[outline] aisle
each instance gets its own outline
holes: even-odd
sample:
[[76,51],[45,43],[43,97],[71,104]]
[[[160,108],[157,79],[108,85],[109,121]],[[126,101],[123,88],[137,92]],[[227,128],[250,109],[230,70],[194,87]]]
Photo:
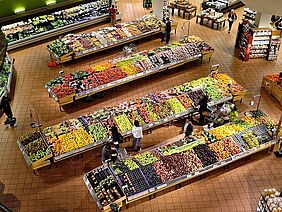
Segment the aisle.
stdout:
[[[100,150],[86,154],[80,159],[75,158],[61,162],[57,168],[39,170],[39,176],[34,176],[30,168],[26,166],[25,162],[16,144],[16,138],[30,131],[30,110],[37,111],[43,126],[47,126],[58,123],[66,119],[97,110],[108,106],[112,106],[129,99],[145,95],[150,92],[164,90],[173,86],[195,79],[206,76],[210,65],[219,63],[222,71],[228,74],[243,86],[249,90],[250,97],[260,92],[262,76],[280,71],[282,66],[282,51],[277,61],[268,62],[264,59],[255,59],[248,62],[241,62],[234,47],[238,22],[234,26],[231,34],[227,34],[227,28],[221,31],[213,30],[195,23],[195,17],[191,21],[190,34],[199,36],[216,49],[211,64],[206,61],[201,65],[189,64],[174,71],[160,73],[132,83],[127,84],[106,92],[104,99],[98,99],[91,103],[79,102],[75,105],[67,108],[66,112],[60,112],[57,103],[52,100],[44,88],[44,83],[56,76],[59,70],[64,70],[66,74],[122,55],[121,49],[117,49],[84,58],[72,64],[67,64],[63,67],[48,68],[49,56],[45,46],[52,40],[24,49],[13,51],[10,55],[16,59],[17,80],[15,94],[12,106],[18,121],[18,127],[14,129],[7,129],[1,123],[0,128],[0,148],[1,152],[0,161],[0,193],[5,185],[4,194],[0,194],[0,201],[17,211],[82,211],[94,211],[98,210],[82,180],[83,172],[100,165]],[[268,187],[282,187],[282,165],[280,159],[276,159],[273,155],[267,156],[263,155],[235,169],[217,174],[158,197],[152,200],[144,199],[131,205],[128,211],[221,211],[253,211],[259,196],[259,192]],[[129,21],[150,12],[142,9],[142,0],[120,0],[119,8],[123,15],[123,22]],[[143,140],[143,147],[151,146],[174,137],[178,136],[179,128],[171,127],[157,130]],[[262,97],[261,109],[277,120],[281,111],[279,103],[262,89]],[[159,39],[148,39],[137,44],[138,51],[149,49],[162,45]],[[176,41],[182,33],[181,27],[184,19],[173,16],[179,23],[177,35],[172,35],[172,41]],[[245,101],[239,108],[241,110],[249,108],[249,101]],[[105,24],[84,30],[88,32],[109,24]],[[197,0],[191,2],[198,5],[203,1]],[[0,123],[4,122],[5,117],[1,116]],[[241,16],[242,8],[236,12]]]

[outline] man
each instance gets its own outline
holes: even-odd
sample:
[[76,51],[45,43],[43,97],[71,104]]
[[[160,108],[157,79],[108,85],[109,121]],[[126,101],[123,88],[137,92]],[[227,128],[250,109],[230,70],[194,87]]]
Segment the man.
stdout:
[[112,7],[110,9],[110,13],[111,23],[113,27],[116,23],[116,16],[117,10],[113,4]]
[[108,143],[102,148],[102,163],[104,163],[111,159],[111,145],[112,144]]
[[182,130],[185,134],[185,137],[190,137],[192,135],[193,131],[193,126],[190,120],[187,118]]
[[229,27],[228,33],[230,33],[233,23],[237,20],[237,16],[234,9],[232,9],[230,13],[229,11],[228,17]]
[[8,96],[4,95],[0,103],[0,109],[1,107],[3,111],[7,116],[7,118],[5,122],[3,123],[6,125],[10,125],[11,127],[15,127],[16,121],[16,119],[17,118],[13,117],[13,115],[9,101],[9,100]]
[[164,37],[166,38],[166,44],[168,44],[170,40],[171,26],[171,22],[167,16],[166,20],[165,31],[165,35],[163,38],[162,36],[162,43],[164,41]]

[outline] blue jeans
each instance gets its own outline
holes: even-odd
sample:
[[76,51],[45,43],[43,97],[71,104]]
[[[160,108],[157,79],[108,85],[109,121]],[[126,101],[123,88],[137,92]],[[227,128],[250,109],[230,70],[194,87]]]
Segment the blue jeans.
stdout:
[[137,146],[141,146],[141,138],[137,138],[133,137],[133,146],[135,147],[136,146],[136,142],[137,142]]

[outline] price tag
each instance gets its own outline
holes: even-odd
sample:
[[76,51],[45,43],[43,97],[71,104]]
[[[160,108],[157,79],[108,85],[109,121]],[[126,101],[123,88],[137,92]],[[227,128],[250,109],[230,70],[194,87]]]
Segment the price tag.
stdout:
[[151,188],[150,190],[149,188],[149,192],[154,192],[155,190],[155,188]]
[[151,127],[155,124],[151,123],[150,122],[149,127]]
[[167,184],[163,184],[163,185],[157,187],[157,191],[158,190],[167,186]]
[[157,125],[159,125],[159,121],[158,121],[154,123]]
[[164,122],[167,122],[169,120],[166,118],[165,117]]
[[186,176],[187,179],[192,177],[192,175],[190,174]]
[[180,117],[180,114],[176,114],[175,116],[176,118]]

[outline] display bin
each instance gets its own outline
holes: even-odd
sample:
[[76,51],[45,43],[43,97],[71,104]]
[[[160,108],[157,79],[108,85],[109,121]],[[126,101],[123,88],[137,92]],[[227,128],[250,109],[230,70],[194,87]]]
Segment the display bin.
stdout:
[[272,92],[272,94],[281,104],[282,100],[282,87],[278,85],[274,84]]
[[232,92],[233,97],[233,101],[236,101],[234,102],[239,101],[240,101],[246,96],[247,92],[247,90],[243,90],[245,91],[236,92]]
[[[36,161],[32,162],[29,158],[24,146],[22,144],[20,138],[17,142],[18,145],[21,152],[22,153],[27,164],[29,166],[34,170],[36,170],[43,167],[47,166],[51,164],[51,161],[49,159],[53,158],[53,155],[51,149],[49,154],[43,157]],[[48,146],[47,144],[47,148],[49,148]]]
[[58,100],[59,106],[61,106],[69,104],[74,102],[74,100],[75,94],[71,94],[71,95],[66,96],[62,98],[59,98]]
[[270,93],[272,93],[273,89],[275,85],[275,82],[274,82],[270,80],[266,77],[264,75],[262,82],[262,87],[263,87]]

